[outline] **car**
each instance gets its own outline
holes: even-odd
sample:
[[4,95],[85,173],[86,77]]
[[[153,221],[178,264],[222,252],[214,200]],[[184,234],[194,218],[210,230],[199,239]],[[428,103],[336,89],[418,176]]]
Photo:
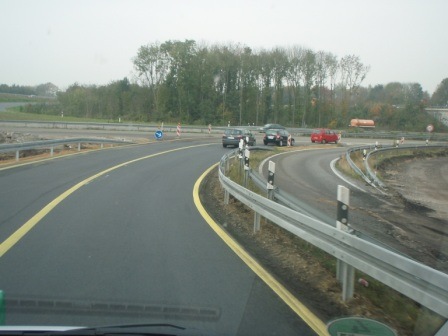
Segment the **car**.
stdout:
[[285,129],[285,127],[279,124],[267,124],[265,125],[259,129],[260,134],[261,133],[265,133],[267,130],[272,129]]
[[247,129],[241,128],[229,128],[224,131],[224,133],[222,137],[222,144],[225,149],[228,146],[238,146],[241,139],[243,139],[249,146],[253,146],[256,144],[256,140],[252,133]]
[[313,143],[317,142],[322,143],[328,143],[333,142],[337,144],[339,140],[340,139],[338,134],[334,131],[329,129],[323,128],[319,128],[321,129],[314,129],[311,134],[311,142]]
[[289,132],[284,129],[269,129],[271,130],[267,130],[263,138],[263,143],[266,145],[270,144],[268,143],[273,143],[279,146],[283,146],[288,144],[288,139],[290,142],[290,146],[294,145],[295,140],[294,139]]

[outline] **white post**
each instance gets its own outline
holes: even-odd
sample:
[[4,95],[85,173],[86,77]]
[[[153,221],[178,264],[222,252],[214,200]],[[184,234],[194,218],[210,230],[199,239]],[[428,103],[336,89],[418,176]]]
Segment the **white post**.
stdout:
[[249,167],[250,151],[247,147],[244,152],[244,181],[243,185],[246,189],[247,187],[249,177],[250,165]]
[[274,183],[275,169],[275,162],[271,161],[269,161],[268,172],[267,192],[267,197],[272,200],[273,198]]
[[[354,289],[354,278],[355,272],[353,267],[339,259],[337,261],[337,272],[336,276],[338,280],[342,283],[342,300],[347,301],[353,297]],[[337,194],[337,216],[336,227],[340,230],[347,232],[349,232],[348,220],[349,198],[350,190],[344,186],[338,185]]]

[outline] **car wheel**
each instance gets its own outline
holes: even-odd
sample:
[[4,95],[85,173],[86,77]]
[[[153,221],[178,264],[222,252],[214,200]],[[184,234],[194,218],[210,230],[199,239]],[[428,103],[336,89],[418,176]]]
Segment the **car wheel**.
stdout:
[[267,141],[263,141],[264,145],[267,145]]
[[323,144],[327,143],[326,142],[326,140],[324,139],[320,142]]
[[291,139],[291,144],[289,145],[294,146],[295,140],[293,139]]

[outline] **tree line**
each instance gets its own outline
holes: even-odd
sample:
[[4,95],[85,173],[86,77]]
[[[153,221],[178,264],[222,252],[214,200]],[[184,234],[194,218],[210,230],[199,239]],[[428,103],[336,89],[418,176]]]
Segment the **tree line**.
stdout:
[[331,53],[296,46],[281,48],[255,50],[239,44],[216,45],[198,44],[192,40],[178,41],[154,42],[140,47],[132,61],[135,75],[131,82],[126,78],[101,86],[86,86],[75,83],[64,92],[57,92],[58,104],[46,106],[45,110],[49,113],[117,120],[176,123],[209,125],[225,125],[229,122],[233,125],[262,124],[270,122],[297,127],[326,127],[337,128],[346,127],[352,118],[374,119],[379,126],[410,131],[428,120],[423,110],[433,99],[446,104],[448,80],[442,81],[437,91],[430,97],[418,83],[391,83],[369,87],[361,86],[369,71],[369,66],[363,64],[357,55],[347,55],[341,58]]
[[18,85],[14,84],[10,86],[6,84],[0,84],[0,93],[13,94],[32,96],[38,96],[43,97],[54,98],[59,90],[57,86],[52,83],[47,83],[43,84],[40,84],[36,86],[30,86]]

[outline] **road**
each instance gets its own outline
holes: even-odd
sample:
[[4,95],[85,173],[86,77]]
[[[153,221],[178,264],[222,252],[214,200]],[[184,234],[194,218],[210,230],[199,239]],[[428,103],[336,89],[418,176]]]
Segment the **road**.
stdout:
[[[379,201],[367,193],[369,187],[358,181],[341,178],[337,175],[337,170],[332,170],[332,162],[337,159],[346,152],[346,148],[331,146],[327,148],[314,148],[312,146],[309,148],[276,156],[271,159],[276,165],[275,184],[281,189],[294,196],[298,199],[304,202],[304,209],[315,217],[328,223],[334,224],[336,220],[337,192],[338,185],[344,186],[350,189],[350,204],[352,208],[357,209],[366,205],[366,201],[370,205],[377,203]],[[350,221],[354,226],[358,222],[356,212],[350,212]],[[267,163],[262,166],[262,174],[267,178]]]
[[[204,171],[219,160],[225,151],[216,139],[212,142],[201,140],[179,141],[164,141],[143,145],[116,148],[40,162],[0,171],[0,255],[0,287],[8,301],[6,307],[6,324],[45,325],[106,325],[110,324],[166,322],[166,318],[178,325],[189,326],[223,334],[242,335],[314,335],[313,331],[246,266],[209,227],[195,207],[192,197],[193,185]],[[23,231],[25,222],[30,231]]]
[[[276,164],[275,185],[298,199],[302,204],[303,209],[311,215],[331,225],[335,225],[337,210],[337,191],[338,185],[342,185],[350,189],[350,196],[349,225],[357,231],[359,236],[370,241],[406,255],[437,269],[446,270],[446,221],[427,210],[423,210],[419,207],[410,206],[411,191],[419,190],[419,198],[431,199],[438,195],[437,204],[446,204],[446,194],[443,187],[446,180],[439,178],[432,182],[433,188],[438,184],[441,191],[437,194],[427,187],[427,180],[433,176],[443,176],[442,170],[439,166],[431,168],[433,164],[437,165],[437,161],[433,159],[422,170],[421,165],[413,164],[414,169],[392,168],[390,172],[400,170],[399,181],[394,183],[399,184],[404,196],[384,195],[375,191],[372,187],[362,182],[346,177],[341,178],[339,173],[331,168],[332,163],[346,152],[346,148],[340,148],[332,146],[322,149],[293,151],[271,158]],[[263,164],[262,173],[267,179],[267,164]],[[408,198],[408,202],[403,202],[404,197]]]

